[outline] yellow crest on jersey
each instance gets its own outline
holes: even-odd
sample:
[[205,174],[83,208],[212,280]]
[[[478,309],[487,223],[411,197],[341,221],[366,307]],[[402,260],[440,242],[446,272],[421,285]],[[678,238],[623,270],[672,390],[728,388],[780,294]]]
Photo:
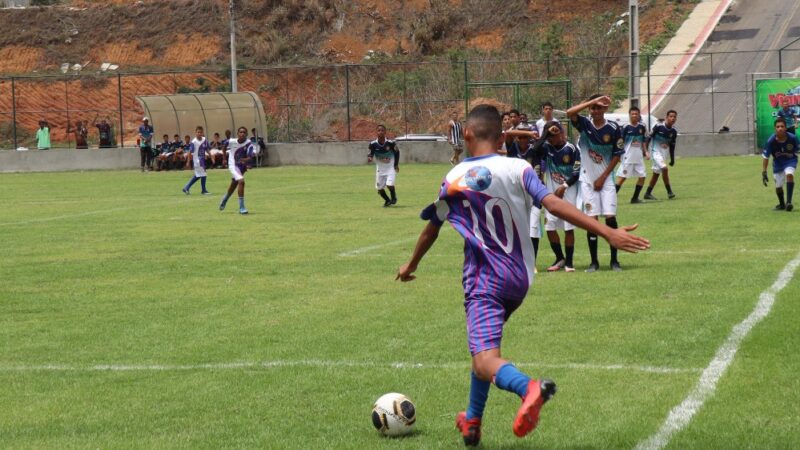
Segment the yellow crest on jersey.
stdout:
[[611,136],[609,134],[605,134],[604,136],[603,134],[603,140],[605,143],[609,143],[611,140]]
[[562,159],[563,163],[567,164],[571,162],[571,157],[568,155],[564,155]]
[[786,145],[786,147],[788,151],[792,151],[794,148],[793,144],[790,143]]

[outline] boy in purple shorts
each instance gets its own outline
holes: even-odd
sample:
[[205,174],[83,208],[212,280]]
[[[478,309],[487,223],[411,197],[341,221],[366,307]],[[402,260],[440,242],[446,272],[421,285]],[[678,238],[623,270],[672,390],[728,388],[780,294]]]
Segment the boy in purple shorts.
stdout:
[[465,238],[464,285],[468,340],[472,359],[471,387],[468,408],[456,416],[456,424],[467,445],[478,445],[481,435],[481,420],[492,382],[501,389],[515,393],[523,399],[513,425],[514,434],[522,438],[537,426],[541,406],[555,394],[556,386],[552,381],[531,379],[501,357],[500,348],[504,324],[524,299],[533,280],[533,254],[531,242],[528,238],[530,205],[543,206],[552,214],[604,237],[612,245],[625,251],[636,252],[650,247],[646,239],[629,234],[637,225],[613,229],[590,218],[565,201],[550,193],[541,182],[528,162],[521,159],[503,157],[496,153],[502,144],[501,117],[496,107],[480,104],[469,113],[464,134],[466,146],[472,156],[454,167],[444,179],[436,201],[422,211],[421,218],[428,221],[419,238],[409,261],[400,267],[396,278],[402,281],[411,281],[420,261],[436,240],[445,219]]

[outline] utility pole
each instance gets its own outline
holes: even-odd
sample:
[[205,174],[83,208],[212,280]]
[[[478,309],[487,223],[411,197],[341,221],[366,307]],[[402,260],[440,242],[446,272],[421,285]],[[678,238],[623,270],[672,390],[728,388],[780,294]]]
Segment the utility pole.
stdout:
[[235,5],[234,6],[235,0],[229,0],[230,31],[230,45],[231,67],[231,91],[236,93],[238,88],[237,83],[237,65],[236,60],[235,31],[234,11]]
[[[629,79],[629,94],[631,107],[639,107],[640,85],[639,43],[639,25],[638,0],[629,0],[629,40],[630,56]],[[648,106],[648,115],[649,113],[649,104]]]

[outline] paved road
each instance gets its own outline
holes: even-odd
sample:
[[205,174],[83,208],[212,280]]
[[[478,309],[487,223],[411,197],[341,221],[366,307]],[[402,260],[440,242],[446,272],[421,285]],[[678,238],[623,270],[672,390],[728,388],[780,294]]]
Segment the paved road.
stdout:
[[[752,101],[746,92],[749,82],[749,73],[778,72],[778,52],[767,52],[762,50],[780,48],[800,36],[800,20],[800,0],[772,0],[766,1],[736,0],[724,15],[701,51],[667,96],[655,110],[656,116],[661,117],[671,108],[679,112],[678,126],[682,133],[715,132],[725,125],[732,131],[747,131],[752,128],[748,118],[748,104]],[[800,67],[800,41],[789,48],[795,51],[783,51],[783,66],[785,72]]]

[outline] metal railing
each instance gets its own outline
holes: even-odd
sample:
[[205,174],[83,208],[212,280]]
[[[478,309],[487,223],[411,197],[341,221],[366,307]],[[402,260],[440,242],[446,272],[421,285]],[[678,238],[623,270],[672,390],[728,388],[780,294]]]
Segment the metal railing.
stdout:
[[[489,60],[248,68],[238,70],[238,90],[256,92],[264,104],[269,141],[276,142],[343,141],[372,139],[377,123],[385,124],[391,134],[445,133],[451,111],[464,111],[467,95],[473,101],[492,100],[502,107],[516,107],[537,119],[542,98],[541,86],[504,89],[496,84],[516,80],[570,80],[571,94],[568,98],[553,90],[550,100],[561,110],[597,92],[606,93],[621,101],[627,98],[630,56],[609,56],[592,58],[578,57],[523,61]],[[39,119],[50,123],[52,145],[71,148],[76,145],[71,131],[77,120],[89,123],[89,147],[98,146],[94,120],[105,118],[112,124],[116,146],[133,144],[142,115],[135,96],[179,93],[225,91],[230,89],[229,75],[222,68],[135,73],[25,76],[0,77],[0,149],[35,145],[34,138]],[[746,113],[750,99],[746,72],[789,72],[800,67],[800,49],[784,49],[728,53],[699,53],[681,75],[671,68],[679,66],[685,55],[659,55],[660,65],[652,55],[640,55],[642,104],[658,101],[655,116],[671,108],[679,111],[679,127],[682,133],[714,133],[724,126],[731,132],[752,132],[752,124]],[[663,93],[663,85],[675,82],[670,91]],[[222,133],[226,130],[207,130]]]

